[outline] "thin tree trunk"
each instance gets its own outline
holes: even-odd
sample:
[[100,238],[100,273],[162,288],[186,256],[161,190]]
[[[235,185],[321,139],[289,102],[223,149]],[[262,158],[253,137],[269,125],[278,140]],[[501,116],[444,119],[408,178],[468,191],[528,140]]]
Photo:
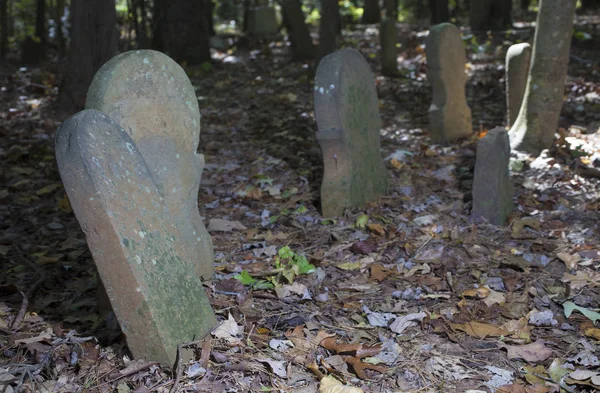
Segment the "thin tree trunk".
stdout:
[[155,14],[158,18],[155,23],[153,40],[156,48],[163,51],[179,62],[186,62],[190,65],[196,65],[211,60],[209,43],[211,24],[210,12],[211,8],[211,0],[155,0]]
[[62,19],[64,14],[65,4],[65,0],[56,0],[55,15],[56,35],[59,51],[60,56],[63,57],[66,53],[66,43],[65,38],[63,32],[63,26]]
[[8,39],[8,0],[0,0],[0,61],[4,60],[6,56]]
[[339,16],[339,9],[338,0],[322,0],[321,3],[322,8],[321,11],[321,19],[319,29],[318,61],[320,61],[323,57],[336,50],[336,46],[337,30],[335,22]]
[[379,4],[379,0],[364,0],[364,4],[362,20],[362,24],[370,24],[379,23],[381,20],[381,13]]
[[145,0],[136,0],[136,6],[139,10],[139,17],[140,19],[138,27],[139,29],[137,40],[138,48],[142,48],[144,49],[148,47],[148,23],[147,19],[146,10]]
[[72,0],[71,5],[72,28],[71,33],[71,44],[69,49],[67,65],[59,96],[59,111],[63,114],[71,114],[84,107],[87,91],[96,72],[101,66],[117,53],[117,38],[115,0]]
[[541,0],[537,19],[531,64],[525,93],[519,114],[513,126],[509,132],[511,149],[526,151],[531,154],[539,154],[543,149],[548,149],[552,146],[555,132],[557,128],[563,100],[565,82],[568,64],[576,0]]
[[429,4],[431,13],[431,24],[433,25],[442,23],[450,21],[449,6],[449,0],[429,0]]
[[36,12],[35,31],[35,35],[44,43],[46,43],[47,36],[46,31],[46,0],[37,0]]

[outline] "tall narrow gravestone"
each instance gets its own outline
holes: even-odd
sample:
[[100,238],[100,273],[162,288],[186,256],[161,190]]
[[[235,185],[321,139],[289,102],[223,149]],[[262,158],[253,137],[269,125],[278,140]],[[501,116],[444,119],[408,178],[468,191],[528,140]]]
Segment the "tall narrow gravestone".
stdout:
[[192,258],[197,274],[204,278],[210,278],[214,271],[212,241],[201,219],[198,209],[198,195],[201,173],[204,167],[204,156],[197,153],[200,131],[200,115],[195,91],[183,69],[167,55],[151,50],[129,51],[115,57],[105,64],[96,74],[87,95],[86,108],[101,111],[117,122],[132,138],[146,162],[175,224],[183,233],[183,240],[189,248],[194,250]]
[[531,56],[531,45],[527,43],[520,43],[511,46],[508,50],[506,56],[506,62],[505,66],[506,78],[507,118],[509,128],[512,127],[519,113],[526,88]]
[[380,136],[381,122],[378,109],[378,101],[374,78],[367,62],[360,53],[352,49],[344,49],[328,55],[321,60],[317,69],[314,88],[314,107],[318,130],[316,137],[323,153],[324,171],[321,193],[322,216],[327,217],[340,216],[346,207],[363,207],[367,202],[376,200],[387,191],[387,172],[381,156],[380,145]]
[[442,23],[431,28],[426,41],[427,75],[433,89],[433,96],[432,103],[429,109],[430,133],[432,140],[436,143],[446,143],[460,138],[467,137],[472,134],[471,112],[466,102],[465,88],[466,78],[465,71],[466,56],[459,29],[451,23]]
[[192,254],[184,239],[184,234],[172,219],[171,214],[149,168],[134,141],[117,123],[99,111],[85,109],[62,124],[56,135],[56,153],[59,170],[73,209],[82,228],[115,313],[126,336],[128,345],[134,356],[172,365],[176,359],[176,350],[179,343],[203,337],[215,326],[216,320],[201,283],[191,266]]
[[482,217],[492,224],[497,225],[504,225],[508,216],[513,208],[513,193],[509,175],[509,169],[510,149],[508,133],[503,127],[497,127],[488,132],[478,143],[473,188],[473,203],[472,216],[476,219]]

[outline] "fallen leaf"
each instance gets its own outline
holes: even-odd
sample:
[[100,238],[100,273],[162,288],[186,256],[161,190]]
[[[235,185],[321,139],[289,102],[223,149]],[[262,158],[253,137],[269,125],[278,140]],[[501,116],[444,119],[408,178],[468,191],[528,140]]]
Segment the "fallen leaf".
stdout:
[[230,232],[234,230],[234,229],[239,230],[246,230],[247,228],[242,224],[238,221],[230,221],[222,219],[211,219],[207,228],[208,232]]
[[223,321],[211,334],[217,338],[224,339],[231,343],[237,343],[241,340],[237,336],[240,334],[241,330],[236,321],[234,317],[230,313],[227,320]]
[[544,340],[538,340],[535,342],[530,344],[519,346],[508,345],[503,343],[499,343],[499,346],[507,349],[507,355],[509,359],[515,359],[520,358],[532,363],[544,361],[552,355],[552,349],[548,348],[544,345]]
[[564,262],[567,267],[567,268],[571,270],[576,268],[579,261],[582,259],[580,255],[576,253],[571,255],[571,254],[564,252],[562,252],[557,254],[557,256],[560,260]]
[[592,311],[582,307],[576,305],[572,302],[568,301],[563,304],[565,317],[569,318],[573,311],[576,310],[580,312],[594,323],[598,320],[600,320],[600,313]]
[[287,378],[286,366],[286,362],[265,358],[260,358],[256,360],[263,363],[267,363],[271,368],[274,374],[282,378]]
[[468,322],[463,324],[449,323],[449,326],[454,330],[459,330],[464,332],[471,336],[479,338],[494,337],[498,337],[509,334],[506,330],[501,327],[496,325],[479,322]]
[[529,227],[539,231],[541,229],[541,225],[539,219],[532,217],[528,217],[520,219],[514,221],[512,227],[512,238],[519,238],[523,236],[521,233],[524,227]]
[[400,334],[409,327],[418,325],[413,321],[422,321],[427,315],[424,311],[417,313],[409,314],[405,316],[396,318],[390,326],[390,330],[398,334]]
[[382,236],[385,236],[385,232],[386,233],[384,228],[381,224],[375,223],[373,224],[368,224],[367,227],[370,231]]
[[321,379],[319,390],[320,393],[365,393],[362,389],[355,387],[343,384],[334,377],[329,375]]

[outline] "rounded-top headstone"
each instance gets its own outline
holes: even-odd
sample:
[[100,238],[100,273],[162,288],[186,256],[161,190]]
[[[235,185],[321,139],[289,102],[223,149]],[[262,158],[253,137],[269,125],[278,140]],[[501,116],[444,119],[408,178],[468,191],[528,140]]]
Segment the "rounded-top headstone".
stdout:
[[200,131],[200,113],[194,89],[184,70],[171,58],[160,52],[149,50],[135,50],[118,55],[102,66],[95,76],[88,92],[86,108],[101,111],[117,122],[134,140],[145,160],[176,222],[181,226],[192,225],[186,232],[189,245],[198,249],[198,273],[207,279],[213,272],[212,241],[199,216],[197,199],[201,174],[204,167],[204,156],[197,153]]
[[437,143],[444,143],[467,136],[472,135],[471,112],[466,102],[465,88],[466,76],[465,71],[466,55],[459,28],[450,23],[442,23],[431,28],[426,41],[427,77],[433,88],[432,103],[429,109],[430,133],[432,140]]
[[513,125],[519,113],[525,92],[530,64],[532,49],[530,43],[521,43],[510,46],[507,52],[505,68],[506,72],[507,117],[509,127]]
[[368,202],[376,200],[387,191],[387,172],[381,156],[380,145],[381,120],[379,115],[377,94],[374,78],[368,63],[360,53],[352,49],[344,49],[328,55],[321,60],[317,69],[313,94],[314,98],[315,117],[318,125],[317,139],[321,145],[324,163],[324,175],[321,190],[322,213],[324,217],[342,215],[344,207],[362,207]]

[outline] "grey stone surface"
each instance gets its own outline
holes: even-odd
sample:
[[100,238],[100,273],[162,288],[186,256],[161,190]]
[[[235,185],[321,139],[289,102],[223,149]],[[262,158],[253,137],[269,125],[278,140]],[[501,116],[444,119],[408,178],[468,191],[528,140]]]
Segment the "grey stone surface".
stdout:
[[200,115],[195,91],[183,69],[168,56],[152,50],[139,50],[124,53],[113,58],[98,71],[88,91],[86,108],[99,110],[120,124],[135,142],[146,162],[170,212],[175,225],[183,231],[185,243],[196,251],[192,258],[198,275],[204,278],[210,278],[214,272],[212,241],[203,223],[198,210],[198,195],[201,173],[204,167],[204,155],[197,154],[200,132]]
[[431,139],[436,143],[445,143],[472,135],[471,112],[466,102],[465,88],[466,78],[465,69],[466,57],[460,31],[451,23],[442,23],[431,28],[426,41],[427,73],[428,79],[432,86],[433,92],[432,103],[429,109],[429,128]]
[[367,202],[375,201],[386,192],[388,180],[387,172],[381,156],[380,145],[380,136],[381,122],[378,109],[378,101],[374,78],[368,63],[360,53],[352,49],[345,49],[333,53],[323,58],[317,69],[314,88],[314,105],[318,131],[316,137],[321,147],[324,163],[324,174],[321,189],[321,197],[322,213],[324,217],[340,216],[346,207],[364,207]]
[[276,12],[275,8],[270,6],[260,6],[247,9],[247,33],[252,36],[263,36],[277,33],[278,27]]
[[510,46],[506,55],[506,62],[505,66],[506,78],[507,120],[509,128],[513,125],[519,113],[526,88],[531,56],[531,45],[527,43],[521,43]]
[[510,145],[507,130],[501,127],[497,127],[488,132],[478,143],[473,188],[473,204],[472,215],[475,220],[482,218],[495,225],[504,225],[508,216],[513,208],[513,190],[509,174]]
[[128,345],[134,356],[171,365],[175,362],[177,344],[203,337],[215,326],[216,320],[199,278],[195,275],[191,265],[193,254],[184,240],[184,235],[171,219],[171,215],[149,169],[135,143],[119,125],[103,113],[93,110],[86,110],[65,121],[56,132],[56,154],[59,171],[73,209],[83,231],[114,311],[126,336]]

